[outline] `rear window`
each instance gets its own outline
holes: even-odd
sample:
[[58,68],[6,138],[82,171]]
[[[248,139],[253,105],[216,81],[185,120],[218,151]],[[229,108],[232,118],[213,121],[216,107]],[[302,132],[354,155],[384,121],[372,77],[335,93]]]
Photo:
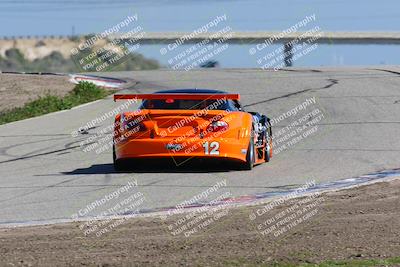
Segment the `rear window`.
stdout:
[[218,100],[182,100],[167,99],[163,100],[143,100],[142,104],[140,109],[151,109],[174,110],[199,110],[209,108],[207,109],[222,110],[227,110],[232,111],[236,110],[235,106],[231,100],[227,100],[225,101],[219,100],[220,103],[217,103]]

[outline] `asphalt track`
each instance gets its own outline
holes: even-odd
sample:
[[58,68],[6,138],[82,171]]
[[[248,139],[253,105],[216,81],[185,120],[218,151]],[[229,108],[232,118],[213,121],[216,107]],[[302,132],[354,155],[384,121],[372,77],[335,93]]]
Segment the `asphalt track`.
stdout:
[[[233,69],[203,70],[186,72],[169,70],[114,73],[110,76],[132,80],[130,89],[123,92],[147,93],[166,88],[213,88],[240,93],[248,110],[256,110],[273,117],[283,114],[310,98],[315,97],[316,104],[306,110],[317,107],[325,114],[315,133],[305,138],[289,149],[281,152],[269,163],[258,166],[251,171],[225,171],[223,167],[207,173],[207,166],[200,166],[196,169],[183,170],[175,168],[160,169],[152,168],[130,173],[115,173],[112,166],[111,150],[98,154],[94,151],[84,152],[80,143],[113,122],[110,118],[85,133],[73,138],[70,133],[123,103],[115,103],[109,98],[69,110],[0,126],[0,224],[6,224],[67,219],[89,204],[117,190],[131,181],[137,181],[139,186],[135,190],[143,193],[145,200],[140,208],[149,210],[175,205],[189,199],[221,181],[226,180],[226,187],[220,192],[228,192],[234,197],[298,187],[310,181],[325,182],[363,175],[372,172],[400,167],[400,68],[381,67],[346,68],[296,69],[276,71],[267,71],[243,69]],[[119,201],[115,199],[98,208],[90,215],[95,215]],[[292,117],[279,123],[275,128],[275,132],[289,124]]]

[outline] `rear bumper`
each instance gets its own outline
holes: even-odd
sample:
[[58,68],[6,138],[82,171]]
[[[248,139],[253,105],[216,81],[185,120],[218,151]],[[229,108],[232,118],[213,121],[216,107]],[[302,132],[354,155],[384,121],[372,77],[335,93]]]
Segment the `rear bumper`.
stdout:
[[[132,139],[123,141],[115,146],[116,154],[116,159],[155,158],[160,158],[185,159],[194,157],[197,158],[213,158],[230,159],[245,162],[248,145],[248,140],[244,139],[220,138],[210,138],[198,139],[195,141],[191,142],[190,138],[181,142],[175,142],[173,138],[157,138],[153,139],[149,138],[139,139]],[[216,142],[220,145],[216,151],[214,147],[208,147],[208,154],[203,144],[207,141],[209,146],[212,142]],[[181,148],[177,148],[171,149],[171,144],[181,146]]]

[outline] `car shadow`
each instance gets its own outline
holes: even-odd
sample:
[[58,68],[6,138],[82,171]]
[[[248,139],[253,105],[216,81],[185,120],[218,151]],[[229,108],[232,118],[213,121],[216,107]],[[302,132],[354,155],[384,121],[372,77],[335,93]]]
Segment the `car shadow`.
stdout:
[[162,163],[152,164],[148,162],[143,163],[132,165],[127,164],[122,171],[117,171],[112,163],[100,164],[95,164],[89,167],[76,169],[72,171],[66,172],[61,173],[67,175],[104,174],[125,173],[209,173],[226,172],[235,171],[239,170],[237,165],[230,163],[212,163],[208,162],[206,163],[192,162],[179,165],[172,163]]

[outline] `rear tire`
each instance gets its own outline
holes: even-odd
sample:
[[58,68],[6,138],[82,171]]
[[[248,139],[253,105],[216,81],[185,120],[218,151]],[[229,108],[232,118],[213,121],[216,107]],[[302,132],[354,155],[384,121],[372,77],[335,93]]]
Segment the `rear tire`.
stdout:
[[113,163],[115,171],[120,172],[124,170],[124,166],[122,162],[121,161],[116,159],[115,145],[114,147],[113,145]]
[[247,150],[246,161],[243,165],[243,169],[246,170],[252,170],[254,166],[255,160],[255,152],[254,143],[254,139],[252,136],[250,139],[249,145]]
[[266,135],[265,146],[265,162],[269,162],[271,159],[271,151],[272,153],[271,149],[270,138],[268,134]]
[[267,142],[265,150],[265,162],[269,162],[271,158],[271,148],[269,144]]

